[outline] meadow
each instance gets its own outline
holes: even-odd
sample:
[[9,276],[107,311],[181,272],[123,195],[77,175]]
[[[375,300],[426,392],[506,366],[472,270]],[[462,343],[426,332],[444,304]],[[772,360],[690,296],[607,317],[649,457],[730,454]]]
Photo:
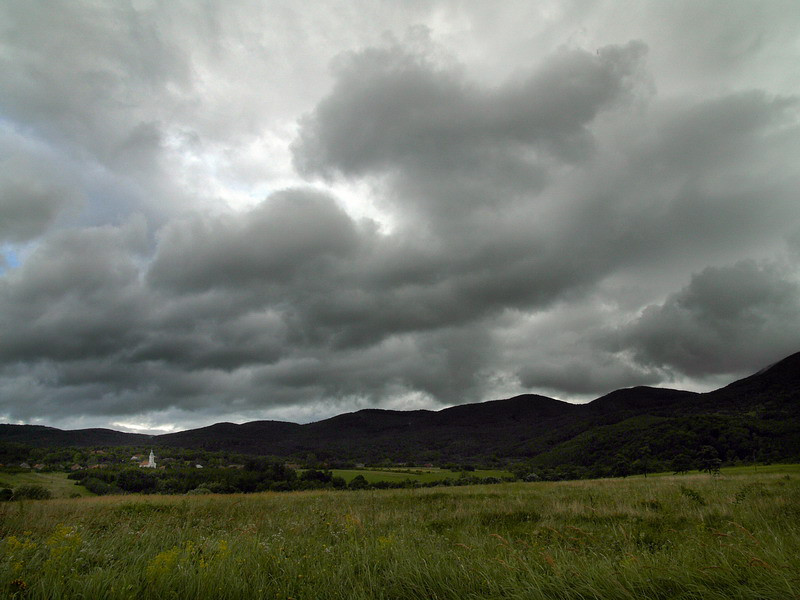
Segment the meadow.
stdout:
[[[396,468],[368,469],[364,468],[354,469],[332,469],[332,475],[341,477],[348,483],[354,478],[359,475],[363,476],[368,483],[385,482],[399,483],[409,480],[418,481],[422,483],[427,483],[449,479],[455,480],[462,476],[462,473],[440,468],[411,467],[402,469]],[[477,469],[463,473],[463,476],[482,478],[493,477],[500,479],[511,476],[511,472],[500,470]]]
[[787,599],[800,597],[800,477],[795,467],[764,472],[742,471],[719,476],[693,475],[564,482],[517,483],[447,488],[187,496],[114,496],[1,503],[0,511],[0,595],[13,598],[147,598],[440,599],[512,598],[517,599]]
[[9,473],[0,472],[0,488],[15,488],[25,485],[38,485],[47,488],[51,493],[54,498],[68,498],[76,496],[86,497],[95,495],[76,482],[67,478],[67,473],[56,472],[48,473],[44,473],[28,471],[29,472]]

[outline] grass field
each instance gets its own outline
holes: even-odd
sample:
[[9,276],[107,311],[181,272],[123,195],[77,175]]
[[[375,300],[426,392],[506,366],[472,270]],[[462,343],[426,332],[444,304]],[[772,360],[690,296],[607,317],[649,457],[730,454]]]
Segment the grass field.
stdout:
[[0,596],[24,598],[164,598],[425,599],[511,598],[516,599],[800,599],[800,477],[793,471],[649,478],[356,492],[313,492],[192,497],[126,496],[2,503],[0,509]]
[[12,474],[0,472],[0,488],[15,488],[22,485],[29,485],[31,484],[40,485],[50,490],[54,498],[69,498],[77,494],[83,497],[94,495],[83,487],[76,484],[76,482],[67,478],[67,473],[41,473],[33,472],[16,473]]
[[[424,483],[443,480],[448,478],[453,479],[458,479],[461,473],[443,469],[415,467],[407,469],[336,469],[332,470],[333,475],[344,478],[348,483],[358,475],[362,475],[370,484],[380,481],[393,482],[402,482],[408,479]],[[478,470],[466,472],[466,476],[482,478],[491,477],[502,478],[512,474],[508,472],[499,470]]]
[[[768,465],[759,465],[737,466],[723,467],[720,472],[723,476],[734,475],[761,475],[771,473],[779,473],[800,476],[800,464],[772,464]],[[674,475],[672,472],[661,472],[663,473],[648,474],[647,477],[670,477]],[[697,475],[702,473],[695,470],[687,473],[689,475]],[[636,475],[631,478],[644,478],[644,475]]]

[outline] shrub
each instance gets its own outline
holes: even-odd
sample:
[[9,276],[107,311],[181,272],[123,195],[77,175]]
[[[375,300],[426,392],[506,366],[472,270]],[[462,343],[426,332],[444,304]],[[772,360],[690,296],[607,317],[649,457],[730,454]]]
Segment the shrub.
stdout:
[[95,477],[90,477],[83,480],[81,485],[91,492],[98,495],[103,495],[111,493],[113,489],[109,484]]
[[36,500],[44,500],[52,498],[51,492],[46,488],[40,485],[30,484],[32,485],[23,485],[16,488],[13,493],[12,499],[17,500],[27,499]]
[[681,485],[680,490],[681,495],[691,500],[700,506],[706,506],[706,502],[702,495],[698,492],[692,489],[685,486]]
[[349,482],[349,488],[355,490],[364,489],[368,489],[371,487],[363,475],[358,475]]

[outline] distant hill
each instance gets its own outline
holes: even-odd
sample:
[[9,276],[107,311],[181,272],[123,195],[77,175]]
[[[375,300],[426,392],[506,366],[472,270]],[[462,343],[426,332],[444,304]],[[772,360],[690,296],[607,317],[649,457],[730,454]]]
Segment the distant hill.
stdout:
[[62,430],[50,427],[35,425],[0,424],[0,441],[19,443],[41,447],[58,447],[121,446],[138,445],[151,442],[152,436],[141,434],[124,433],[108,429],[96,428],[76,430]]
[[208,427],[154,436],[124,433],[103,429],[65,431],[48,427],[24,425],[0,425],[0,440],[38,446],[95,446],[148,445],[218,450],[301,459],[314,455],[319,461],[392,462],[500,462],[523,459],[542,469],[565,465],[608,468],[616,462],[640,460],[670,461],[680,454],[696,454],[702,446],[714,446],[723,460],[800,460],[800,352],[754,374],[707,394],[645,386],[617,390],[588,403],[576,405],[537,395],[523,395],[508,399],[461,405],[437,411],[398,411],[367,409],[304,425],[274,421],[256,421],[242,424],[220,423]]

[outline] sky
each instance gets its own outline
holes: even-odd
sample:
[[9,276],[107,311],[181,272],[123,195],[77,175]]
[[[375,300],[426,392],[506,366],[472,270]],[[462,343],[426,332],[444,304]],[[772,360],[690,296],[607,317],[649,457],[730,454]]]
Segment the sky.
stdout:
[[308,422],[363,408],[430,409],[532,393],[583,403],[618,388],[642,385],[711,390],[800,350],[800,13],[796,1],[421,1],[77,1],[12,0],[0,3],[0,422],[155,432],[262,419]]

